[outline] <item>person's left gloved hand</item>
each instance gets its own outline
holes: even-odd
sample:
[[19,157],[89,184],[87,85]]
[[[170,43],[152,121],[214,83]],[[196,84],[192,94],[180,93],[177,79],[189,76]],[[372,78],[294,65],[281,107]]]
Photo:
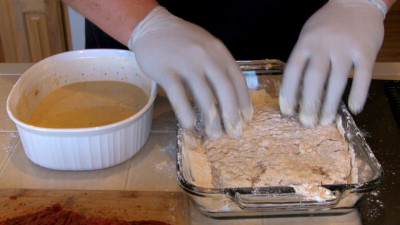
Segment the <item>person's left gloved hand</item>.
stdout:
[[349,73],[354,65],[354,77],[348,101],[348,105],[351,111],[356,114],[362,110],[366,100],[375,59],[383,41],[384,31],[383,21],[386,9],[378,8],[379,4],[385,4],[380,0],[374,0],[375,5],[368,0],[331,0],[324,6],[308,19],[302,30],[299,39],[290,56],[285,69],[279,100],[282,113],[286,115],[295,115],[298,104],[300,104],[299,117],[303,125],[310,127],[315,126],[319,119],[321,124],[331,124],[336,117],[337,110],[347,82]]
[[[253,111],[245,79],[230,53],[223,43],[201,27],[177,17],[168,12],[165,8],[157,6],[135,27],[127,46],[134,51],[138,65],[144,73],[163,87],[167,94],[182,127],[187,130],[191,130],[195,128],[196,118],[191,103],[185,91],[185,86],[192,93],[203,117],[206,135],[211,139],[219,138],[222,134],[220,113],[227,135],[231,137],[239,137],[243,131],[244,123],[250,123]],[[214,102],[214,96],[216,97],[220,106],[218,110]]]

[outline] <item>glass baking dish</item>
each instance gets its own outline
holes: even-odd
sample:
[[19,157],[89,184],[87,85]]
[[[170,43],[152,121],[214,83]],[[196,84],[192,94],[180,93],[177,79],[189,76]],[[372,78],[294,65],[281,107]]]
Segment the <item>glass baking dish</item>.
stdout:
[[[293,187],[287,186],[231,188],[210,188],[198,186],[194,184],[189,165],[185,157],[183,145],[183,130],[178,126],[177,176],[179,184],[202,214],[212,217],[235,217],[258,216],[278,216],[291,215],[347,213],[351,211],[356,203],[364,193],[372,191],[378,187],[381,182],[383,174],[381,166],[374,155],[354,121],[346,106],[342,103],[340,107],[336,122],[339,130],[354,151],[356,165],[358,170],[358,183],[352,183],[337,185],[321,185],[330,190],[334,196],[332,199],[323,201],[309,200],[307,197],[297,193]],[[247,83],[250,89],[264,89],[273,97],[278,97],[281,78],[284,66],[284,63],[278,60],[255,60],[253,61],[237,61],[239,66],[246,78]]]

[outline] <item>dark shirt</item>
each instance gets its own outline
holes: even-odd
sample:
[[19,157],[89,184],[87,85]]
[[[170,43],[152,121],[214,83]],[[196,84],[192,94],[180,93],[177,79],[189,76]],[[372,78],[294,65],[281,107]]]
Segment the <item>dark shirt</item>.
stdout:
[[[305,1],[291,0],[248,0],[244,1],[226,0],[208,0],[198,1],[176,0],[159,0],[159,3],[165,7],[173,14],[181,18],[199,25],[207,30],[222,41],[232,53],[235,59],[240,60],[265,59],[278,59],[286,61],[299,36],[302,27],[306,21],[310,16],[327,2],[326,0],[309,0]],[[86,25],[86,48],[127,48],[105,34],[99,34],[99,29],[89,22]]]

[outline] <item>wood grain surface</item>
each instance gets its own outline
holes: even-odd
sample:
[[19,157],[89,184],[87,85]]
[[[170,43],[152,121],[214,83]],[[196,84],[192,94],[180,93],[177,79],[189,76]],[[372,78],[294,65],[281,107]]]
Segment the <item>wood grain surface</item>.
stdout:
[[14,189],[4,189],[0,191],[0,221],[6,220],[5,219],[39,211],[58,202],[65,210],[72,210],[80,213],[87,217],[127,220],[127,221],[146,220],[156,220],[172,224],[180,225],[189,224],[189,205],[188,201],[182,192],[128,191],[96,191],[62,190],[36,190]]
[[376,61],[379,62],[400,62],[400,0],[396,1],[387,14],[384,22],[385,26],[385,35],[384,40]]

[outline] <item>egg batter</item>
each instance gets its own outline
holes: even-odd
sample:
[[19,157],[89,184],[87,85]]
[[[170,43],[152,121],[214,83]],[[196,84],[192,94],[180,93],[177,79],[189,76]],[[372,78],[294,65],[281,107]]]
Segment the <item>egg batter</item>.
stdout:
[[41,127],[54,128],[80,128],[100,126],[109,124],[123,120],[133,115],[143,108],[148,101],[148,97],[142,89],[135,85],[126,82],[112,81],[86,81],[66,85],[51,92],[42,99],[39,102],[32,114],[29,124]]

